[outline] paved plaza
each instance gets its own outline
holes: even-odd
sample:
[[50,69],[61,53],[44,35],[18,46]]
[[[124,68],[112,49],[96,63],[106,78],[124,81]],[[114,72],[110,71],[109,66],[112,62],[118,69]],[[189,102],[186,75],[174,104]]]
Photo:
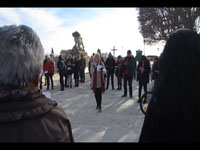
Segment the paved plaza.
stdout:
[[[96,103],[93,91],[91,90],[90,83],[90,79],[88,73],[86,73],[86,83],[80,83],[79,87],[74,87],[74,79],[73,82],[73,88],[67,88],[66,87],[64,91],[60,91],[59,77],[58,73],[54,75],[54,90],[48,90],[51,94],[52,99],[56,101],[66,112],[70,120],[73,134],[75,142],[138,142],[139,137],[144,119],[144,116],[140,109],[138,102],[137,104],[138,96],[138,82],[134,80],[133,83],[133,98],[130,100],[129,95],[125,98],[120,96],[123,95],[123,90],[112,90],[110,85],[108,90],[103,94],[102,99],[102,112],[98,112],[96,109]],[[117,88],[117,82],[115,77],[115,88]],[[147,85],[150,90],[152,83]],[[43,86],[43,91],[46,91],[46,86]]]

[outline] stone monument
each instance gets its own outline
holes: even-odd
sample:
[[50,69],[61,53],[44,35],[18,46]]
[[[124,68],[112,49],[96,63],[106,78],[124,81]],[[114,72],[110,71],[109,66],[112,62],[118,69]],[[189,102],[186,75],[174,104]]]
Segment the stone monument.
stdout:
[[83,56],[86,60],[86,65],[88,65],[89,59],[89,57],[86,51],[85,50],[85,49],[82,38],[79,32],[76,31],[72,33],[72,35],[74,38],[75,44],[72,49],[66,50],[61,50],[60,54],[64,57],[62,58],[68,58],[66,57],[70,54],[74,57],[80,58],[80,55],[83,54]]

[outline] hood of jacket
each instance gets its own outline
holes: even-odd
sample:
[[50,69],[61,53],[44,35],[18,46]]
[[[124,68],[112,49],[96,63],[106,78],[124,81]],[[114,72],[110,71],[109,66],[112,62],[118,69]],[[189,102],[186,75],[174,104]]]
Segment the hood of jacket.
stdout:
[[17,121],[25,119],[33,118],[46,113],[56,106],[57,106],[57,103],[45,97],[40,90],[36,89],[37,90],[31,90],[27,91],[23,90],[10,90],[12,91],[4,90],[0,89],[0,123],[5,123]]

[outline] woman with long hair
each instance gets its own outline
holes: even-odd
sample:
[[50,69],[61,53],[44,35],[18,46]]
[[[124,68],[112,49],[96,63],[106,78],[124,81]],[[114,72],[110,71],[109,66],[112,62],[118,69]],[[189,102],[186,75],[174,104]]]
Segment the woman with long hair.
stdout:
[[103,63],[101,61],[100,55],[97,53],[94,58],[94,61],[92,65],[93,69],[92,68],[93,78],[93,83],[92,88],[94,92],[97,105],[96,109],[99,109],[99,113],[101,111],[102,95],[102,94],[105,90],[104,77],[103,73],[105,69],[105,67]]
[[200,142],[200,99],[199,95],[200,87],[200,36],[194,31],[186,29],[180,29],[175,32],[170,36],[160,57],[158,64],[159,71],[159,75],[156,80],[153,90],[153,95],[148,107],[139,141],[140,142]]

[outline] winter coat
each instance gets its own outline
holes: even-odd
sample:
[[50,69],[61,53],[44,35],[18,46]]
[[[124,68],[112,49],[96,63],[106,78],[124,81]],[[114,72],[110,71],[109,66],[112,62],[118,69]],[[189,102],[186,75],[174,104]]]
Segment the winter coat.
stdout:
[[64,75],[65,71],[65,62],[61,59],[59,59],[57,63],[57,67],[60,74]]
[[54,75],[54,63],[51,59],[48,65],[48,73],[52,75]]
[[85,70],[86,64],[86,59],[84,58],[82,58],[78,61],[80,61],[80,70]]
[[[121,73],[125,74],[124,73],[125,69],[128,69],[128,76],[135,76],[136,62],[134,57],[132,56],[130,57],[125,57],[122,63]],[[127,60],[128,58],[128,62],[126,66],[125,63]]]
[[74,74],[74,77],[78,77],[79,75],[80,65],[78,60],[74,62],[74,66],[73,70]]
[[73,66],[75,64],[71,64],[66,66],[67,71],[67,75],[72,75],[74,69]]
[[47,98],[43,95],[40,90],[26,91],[14,90],[11,92],[0,91],[0,142],[72,142],[74,141],[70,122],[63,109],[57,106],[57,103]]
[[104,77],[105,67],[103,62],[100,63],[101,67],[102,65],[102,70],[100,71],[97,70],[98,63],[97,65],[95,61],[93,64],[92,62],[92,69],[93,67],[92,72],[93,76],[93,80],[92,84],[93,82],[92,88],[95,93],[96,88],[101,88],[101,92],[104,92],[105,90]]
[[144,84],[149,83],[149,75],[151,71],[150,64],[151,63],[147,60],[146,62],[145,60],[144,66],[144,70],[142,73],[141,70],[138,68],[142,67],[142,61],[140,61],[137,67],[137,81],[138,81]]
[[161,143],[184,142],[200,142],[200,119],[199,121],[200,114],[199,107],[199,103],[195,103],[195,101],[193,101],[193,98],[198,99],[199,97],[197,96],[190,99],[188,95],[188,98],[185,98],[184,93],[183,96],[180,100],[173,99],[169,97],[167,99],[167,93],[166,95],[167,100],[163,98],[161,99],[153,97],[150,102],[148,106],[147,113],[145,117],[141,132],[139,139],[139,142],[145,143],[150,142],[158,143],[163,142]]
[[49,64],[47,60],[46,60],[43,65],[43,70],[45,74],[49,72],[47,72],[48,70],[48,68]]
[[108,57],[106,60],[105,66],[106,64],[105,68],[106,67],[107,72],[112,73],[114,73],[115,68],[116,64],[115,59],[112,57]]

